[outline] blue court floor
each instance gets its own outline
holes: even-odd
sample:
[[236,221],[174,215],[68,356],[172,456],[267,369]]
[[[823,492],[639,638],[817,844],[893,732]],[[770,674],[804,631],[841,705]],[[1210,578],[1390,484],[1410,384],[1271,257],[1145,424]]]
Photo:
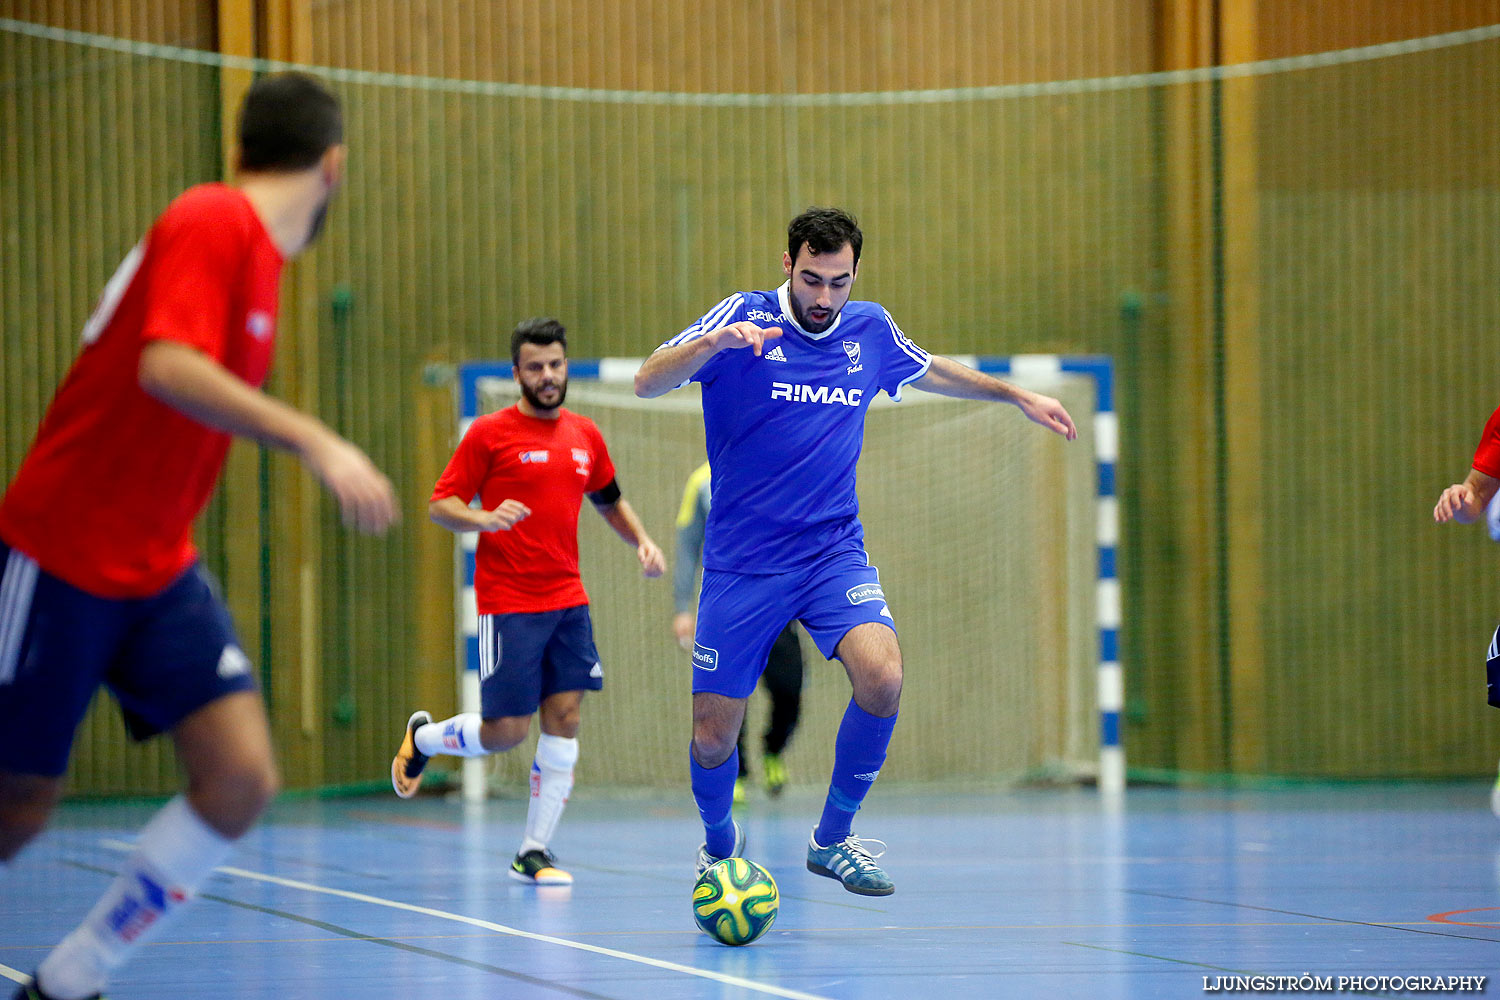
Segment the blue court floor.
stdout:
[[[611,798],[580,788],[552,846],[577,883],[565,891],[524,886],[506,877],[526,806],[519,797],[470,806],[442,798],[282,801],[205,887],[199,901],[126,966],[109,995],[115,1000],[167,997],[497,1000],[501,998],[664,1000],[675,998],[1154,998],[1207,996],[1234,976],[1490,976],[1500,971],[1500,827],[1482,786],[1407,784],[1241,791],[1132,789],[1117,809],[1083,789],[975,793],[877,787],[856,824],[857,833],[889,842],[884,863],[899,888],[884,900],[856,896],[804,870],[805,843],[822,798],[810,791],[740,807],[751,856],[774,871],[782,892],[781,914],[768,936],[744,949],[721,947],[697,931],[690,916],[691,865],[700,835],[690,798]],[[20,980],[93,903],[148,808],[75,805],[0,880],[0,976]],[[1411,996],[1412,991],[1376,985],[1362,995]]]

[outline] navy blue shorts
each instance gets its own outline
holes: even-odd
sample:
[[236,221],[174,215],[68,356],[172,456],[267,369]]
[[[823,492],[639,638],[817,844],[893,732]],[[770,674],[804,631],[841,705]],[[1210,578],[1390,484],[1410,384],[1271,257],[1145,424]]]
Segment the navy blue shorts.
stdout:
[[876,569],[862,550],[843,550],[786,573],[759,575],[704,570],[700,594],[693,657],[693,693],[706,692],[744,699],[752,694],[776,639],[791,619],[799,619],[825,658],[832,659],[839,641],[857,625],[876,622],[896,630]]
[[31,558],[0,543],[0,735],[0,771],[56,777],[65,773],[74,734],[100,684],[106,686],[117,700],[130,735],[138,741],[168,730],[196,710],[230,693],[256,690],[250,662],[239,646],[229,614],[202,571],[195,565],[162,592],[149,598],[114,600],[93,596],[42,571]]
[[593,636],[588,604],[547,612],[480,615],[479,624],[480,671],[482,715],[485,719],[532,715],[547,697],[558,692],[603,689],[603,670]]

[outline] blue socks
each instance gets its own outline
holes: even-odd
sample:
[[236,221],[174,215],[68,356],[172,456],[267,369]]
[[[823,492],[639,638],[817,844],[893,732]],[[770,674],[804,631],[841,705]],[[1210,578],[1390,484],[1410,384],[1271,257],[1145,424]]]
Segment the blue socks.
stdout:
[[[884,763],[897,716],[878,718],[864,711],[851,697],[838,732],[835,745],[835,758],[828,796],[814,838],[819,846],[828,847],[843,840],[850,834],[853,819]],[[733,795],[731,781],[728,794]]]
[[734,851],[734,834],[732,814],[733,787],[739,772],[739,753],[737,747],[727,760],[714,768],[705,768],[698,763],[690,751],[691,786],[705,829],[706,850],[715,858],[725,858]]

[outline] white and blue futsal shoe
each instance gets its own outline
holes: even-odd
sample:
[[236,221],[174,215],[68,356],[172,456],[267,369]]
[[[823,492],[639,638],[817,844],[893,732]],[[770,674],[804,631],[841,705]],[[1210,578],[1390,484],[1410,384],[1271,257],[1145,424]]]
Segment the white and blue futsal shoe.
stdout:
[[[828,847],[820,846],[815,840],[815,831],[810,837],[806,868],[813,873],[841,881],[846,890],[862,895],[877,896],[891,895],[894,891],[894,883],[876,863],[875,859],[882,856],[887,845],[878,839],[862,840],[852,833],[843,840]],[[879,844],[880,852],[872,854],[865,844]]]

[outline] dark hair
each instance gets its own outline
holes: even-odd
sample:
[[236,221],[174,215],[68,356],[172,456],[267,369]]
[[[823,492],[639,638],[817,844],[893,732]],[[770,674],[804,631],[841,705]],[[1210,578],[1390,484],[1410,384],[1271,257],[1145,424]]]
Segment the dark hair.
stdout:
[[804,243],[814,255],[839,251],[846,243],[851,246],[855,265],[859,262],[862,246],[862,233],[855,217],[842,209],[827,207],[810,207],[791,221],[788,228],[788,254],[794,262]]
[[536,317],[520,322],[513,332],[511,340],[511,352],[513,365],[519,365],[521,344],[527,343],[543,346],[554,343],[562,344],[565,354],[567,349],[566,331],[563,325],[555,319],[548,317]]
[[271,172],[301,170],[314,166],[328,149],[342,141],[343,129],[341,109],[336,97],[310,76],[295,71],[260,77],[251,85],[241,105],[238,122],[239,164],[242,170]]

